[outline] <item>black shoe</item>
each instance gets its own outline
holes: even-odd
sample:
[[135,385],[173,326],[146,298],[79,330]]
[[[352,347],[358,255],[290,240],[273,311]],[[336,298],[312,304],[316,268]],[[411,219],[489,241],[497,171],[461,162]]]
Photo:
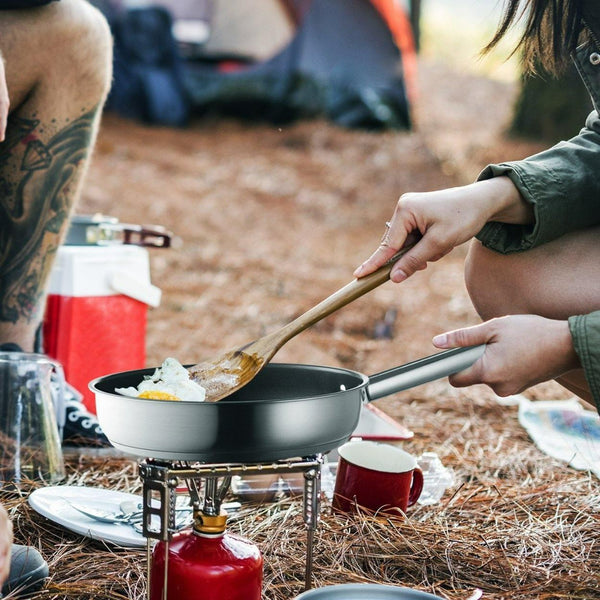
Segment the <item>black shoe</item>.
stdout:
[[0,344],[0,352],[17,352],[22,353],[23,351],[21,347],[17,344],[9,342],[7,343]]
[[65,404],[66,416],[63,434],[63,446],[86,446],[99,448],[112,446],[102,430],[95,415],[87,410],[83,403],[74,399],[67,399]]
[[49,570],[48,565],[41,555],[35,548],[23,545],[13,544],[11,551],[11,560],[9,576],[2,587],[2,595],[6,595],[13,591],[18,590],[22,592],[30,593],[40,589],[49,575]]
[[[80,400],[82,396],[68,384],[65,387],[65,423],[63,431],[63,446],[92,447],[100,448],[112,446],[100,426],[96,417],[93,413],[89,412]],[[23,352],[19,345],[9,342],[0,345],[0,352]]]

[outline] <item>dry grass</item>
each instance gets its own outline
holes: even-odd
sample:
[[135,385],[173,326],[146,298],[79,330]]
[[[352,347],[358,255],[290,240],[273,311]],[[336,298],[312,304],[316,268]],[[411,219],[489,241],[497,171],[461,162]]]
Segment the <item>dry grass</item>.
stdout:
[[[538,452],[520,427],[513,412],[471,392],[471,396],[443,387],[436,402],[407,404],[406,409],[416,424],[426,411],[432,416],[425,431],[402,445],[413,453],[434,449],[455,472],[457,482],[438,505],[411,507],[406,520],[379,520],[367,514],[348,518],[332,513],[328,500],[323,501],[321,520],[315,536],[313,581],[315,586],[354,582],[386,583],[425,590],[451,600],[464,600],[478,588],[488,600],[590,599],[600,597],[600,548],[597,533],[600,522],[600,485],[591,475],[568,468]],[[45,519],[30,509],[25,498],[4,493],[2,499],[13,515],[17,540],[38,546],[51,565],[52,579],[34,598],[47,600],[101,598],[141,600],[145,598],[146,550],[119,549],[80,537]],[[301,500],[286,498],[276,503],[244,504],[241,512],[230,521],[230,529],[256,542],[265,558],[264,600],[291,600],[303,590],[306,545]],[[68,484],[105,487],[138,493],[141,486],[135,462],[125,459],[81,458],[68,460]],[[443,436],[437,429],[443,425]]]

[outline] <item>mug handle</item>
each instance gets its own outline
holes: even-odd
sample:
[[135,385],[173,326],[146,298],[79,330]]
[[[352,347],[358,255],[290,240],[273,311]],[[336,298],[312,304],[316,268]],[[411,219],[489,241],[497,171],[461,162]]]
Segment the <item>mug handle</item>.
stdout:
[[422,492],[424,482],[423,473],[419,467],[415,467],[413,471],[413,476],[411,485],[409,493],[408,504],[407,506],[411,506],[415,504],[420,496]]

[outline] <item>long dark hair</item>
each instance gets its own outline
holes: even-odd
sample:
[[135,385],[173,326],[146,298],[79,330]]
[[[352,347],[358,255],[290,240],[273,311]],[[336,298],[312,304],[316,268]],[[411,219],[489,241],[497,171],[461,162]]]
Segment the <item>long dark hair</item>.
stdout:
[[527,14],[527,19],[523,33],[512,53],[521,52],[524,67],[531,71],[539,70],[541,64],[546,71],[557,73],[564,67],[570,54],[577,45],[584,26],[581,4],[583,0],[507,0],[502,19],[494,36],[487,46],[481,51],[484,55],[495,47],[511,27],[515,25]]

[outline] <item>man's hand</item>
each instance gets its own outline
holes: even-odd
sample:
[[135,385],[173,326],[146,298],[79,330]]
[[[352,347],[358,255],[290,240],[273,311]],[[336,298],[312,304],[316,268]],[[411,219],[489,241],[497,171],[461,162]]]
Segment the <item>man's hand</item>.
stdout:
[[9,111],[10,103],[5,73],[4,62],[0,55],[0,142],[5,141],[6,130]]
[[10,567],[12,543],[13,541],[13,528],[6,509],[0,504],[0,586],[8,578]]

